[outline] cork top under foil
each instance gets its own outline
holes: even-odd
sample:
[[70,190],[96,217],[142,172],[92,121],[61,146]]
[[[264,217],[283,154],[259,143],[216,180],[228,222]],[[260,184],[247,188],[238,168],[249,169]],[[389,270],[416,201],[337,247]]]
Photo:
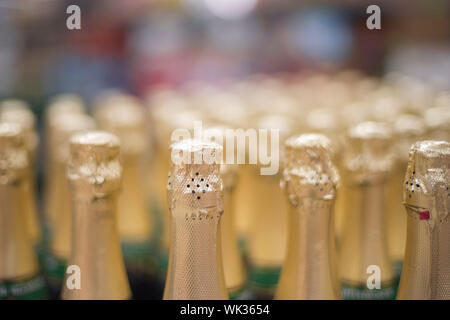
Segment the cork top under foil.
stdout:
[[198,140],[186,139],[171,145],[171,170],[169,174],[167,187],[169,206],[174,213],[173,208],[180,206],[190,209],[198,209],[221,212],[223,211],[222,198],[223,183],[219,173],[219,163],[221,162],[216,159],[221,159],[222,147],[216,143]]
[[25,140],[21,126],[16,123],[10,123],[4,122],[0,124],[0,184],[12,184],[22,179],[25,175],[28,168],[29,162],[27,150],[25,146]]
[[338,182],[338,177],[337,172],[330,159],[330,140],[325,136],[318,134],[303,134],[288,138],[285,144],[285,168],[283,172],[282,186],[284,187],[292,204],[297,205],[300,198],[312,198],[328,200],[334,199],[336,192],[336,186]]
[[371,183],[377,181],[384,180],[386,176],[392,169],[394,162],[394,155],[392,151],[392,134],[387,124],[380,122],[363,122],[354,126],[349,129],[346,144],[342,156],[342,165],[344,182],[350,185],[355,184],[360,184]]
[[102,131],[88,131],[90,132],[81,133],[74,135],[70,140],[70,158],[68,168],[68,176],[69,180],[81,186],[92,186],[88,190],[96,196],[120,190],[122,168],[119,161],[120,149],[119,139],[115,135]]
[[450,207],[450,192],[449,188],[450,182],[450,143],[442,141],[419,141],[412,145],[410,151],[407,171],[405,176],[404,189],[404,201],[407,206],[415,208],[419,211],[423,209],[428,209],[427,216],[420,217],[424,219],[437,222],[447,218]]

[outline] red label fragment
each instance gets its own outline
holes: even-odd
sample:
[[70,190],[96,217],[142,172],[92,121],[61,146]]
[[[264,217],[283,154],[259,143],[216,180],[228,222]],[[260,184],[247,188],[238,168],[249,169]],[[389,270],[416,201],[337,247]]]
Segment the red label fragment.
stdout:
[[430,214],[428,210],[420,212],[419,213],[419,219],[422,220],[426,220],[430,219]]

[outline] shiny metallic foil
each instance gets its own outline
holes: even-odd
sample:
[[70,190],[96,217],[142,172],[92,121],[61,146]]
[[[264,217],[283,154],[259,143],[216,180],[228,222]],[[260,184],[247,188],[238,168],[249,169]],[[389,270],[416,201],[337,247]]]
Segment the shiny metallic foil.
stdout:
[[13,123],[2,123],[0,126],[0,201],[1,205],[0,216],[0,282],[7,281],[18,280],[31,277],[38,273],[38,264],[28,232],[26,223],[25,200],[22,187],[26,177],[29,164],[29,159],[26,148],[25,143],[24,133],[20,125]]
[[276,292],[275,299],[340,299],[340,287],[337,272],[335,244],[333,229],[333,206],[336,193],[336,186],[338,179],[336,171],[330,160],[329,147],[329,140],[324,136],[316,134],[306,134],[289,138],[286,143],[286,167],[283,174],[282,186],[284,187],[290,208],[289,219],[289,233],[287,253]]
[[449,219],[450,203],[449,187],[450,183],[450,143],[442,141],[422,141],[414,144],[410,149],[408,167],[404,181],[404,201],[407,212],[407,240],[404,265],[397,299],[450,299],[450,223]]
[[119,160],[119,141],[117,137],[105,132],[93,131],[73,136],[71,140],[71,155],[68,170],[68,177],[72,191],[73,225],[71,252],[68,265],[75,265],[79,267],[81,272],[81,289],[69,289],[64,280],[62,292],[62,299],[129,299],[131,295],[121,250],[117,222],[117,199],[121,185],[122,169]]
[[35,171],[37,151],[39,140],[36,130],[36,120],[33,113],[28,106],[20,100],[6,100],[1,103],[0,114],[1,121],[18,123],[23,127],[26,148],[29,155],[30,163],[23,185],[24,201],[26,216],[26,221],[29,232],[34,244],[41,242],[42,238],[38,214],[37,208],[36,187],[35,179],[36,175]]
[[[227,299],[228,295],[225,283],[222,263],[221,238],[221,217],[223,213],[223,184],[219,171],[219,165],[215,163],[208,164],[204,157],[207,153],[215,155],[222,152],[222,147],[216,144],[192,140],[185,140],[171,145],[172,155],[172,160],[177,159],[172,165],[167,185],[169,206],[171,214],[171,244],[169,258],[169,265],[164,294],[164,299],[169,300],[180,299],[193,300],[216,299]],[[186,156],[184,163],[180,160],[183,154]],[[200,156],[200,160],[194,163],[194,158]],[[191,164],[186,164],[188,157]]]
[[[343,294],[344,298],[351,299],[367,298],[372,299],[391,299],[395,297],[395,293],[393,289],[394,281],[393,269],[388,252],[384,219],[386,207],[386,187],[387,177],[392,170],[393,162],[393,157],[390,147],[391,132],[385,124],[377,122],[363,122],[349,129],[348,142],[345,152],[342,157],[342,179],[347,188],[345,195],[345,223],[341,241],[339,264],[340,275],[344,290]],[[367,268],[372,265],[380,268],[381,278],[381,290],[369,290],[366,286],[368,277]]]

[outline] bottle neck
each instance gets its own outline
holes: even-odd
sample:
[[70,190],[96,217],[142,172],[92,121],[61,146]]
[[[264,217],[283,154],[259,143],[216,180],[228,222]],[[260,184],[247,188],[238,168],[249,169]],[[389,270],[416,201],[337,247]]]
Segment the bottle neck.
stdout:
[[356,186],[350,186],[345,201],[345,220],[340,259],[340,268],[341,276],[344,282],[349,285],[358,286],[365,285],[368,277],[367,268],[372,265],[380,267],[381,273],[381,281],[382,285],[391,284],[394,276],[387,250],[387,243],[385,237],[384,219],[385,203],[385,182],[380,180],[375,183],[364,184]]
[[140,169],[137,162],[137,158],[133,157],[125,161],[123,165],[122,180],[122,185],[127,187],[122,188],[118,203],[118,216],[119,234],[124,241],[144,241],[150,236],[149,231],[151,227],[145,199],[145,189],[140,183]]
[[51,253],[61,259],[66,260],[69,258],[71,245],[72,219],[72,208],[71,204],[69,183],[67,179],[67,164],[57,163],[55,171],[55,178],[52,182],[56,185],[52,189],[52,195],[50,200],[52,204],[51,220],[52,226]]
[[1,208],[0,213],[0,282],[6,280],[18,280],[35,275],[38,271],[38,267],[31,240],[27,228],[25,213],[25,206],[23,194],[23,180],[13,184],[0,184],[0,204]]
[[290,210],[287,254],[276,295],[277,299],[336,299],[340,297],[338,279],[336,274],[334,237],[332,225],[333,221],[332,216],[334,201],[330,200],[307,199],[303,199],[296,208],[291,206]]
[[81,272],[81,289],[68,289],[64,282],[63,299],[130,299],[130,292],[121,250],[116,219],[116,212],[117,194],[108,194],[102,197],[94,197],[89,189],[78,186],[73,189],[75,196],[72,203],[73,209],[72,243],[70,256],[68,265],[78,265]]
[[223,261],[227,261],[224,265],[224,272],[226,287],[230,293],[234,293],[240,291],[243,287],[245,283],[245,269],[239,249],[235,229],[233,210],[234,202],[234,188],[224,188],[224,211],[226,214],[221,217],[221,238]]
[[431,209],[420,209],[407,206],[407,238],[405,254],[405,258],[399,290],[398,299],[449,299],[449,282],[447,278],[449,273],[450,261],[450,224],[448,220],[440,222],[430,223],[430,220],[421,220],[420,213],[425,211],[432,212]]
[[169,266],[164,295],[164,299],[169,300],[176,300],[180,299],[187,300],[228,299],[224,280],[221,251],[221,242],[220,225],[221,213],[216,210],[205,210],[201,209],[191,210],[182,207],[175,206],[172,210],[171,245],[169,259]]

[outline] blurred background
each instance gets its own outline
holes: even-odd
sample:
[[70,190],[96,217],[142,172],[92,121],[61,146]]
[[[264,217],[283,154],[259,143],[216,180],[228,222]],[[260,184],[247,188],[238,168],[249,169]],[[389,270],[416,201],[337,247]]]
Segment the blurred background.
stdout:
[[[450,59],[450,2],[446,0],[421,1],[417,0],[377,1],[351,0],[339,1],[319,0],[311,1],[277,0],[112,0],[81,1],[44,0],[0,0],[0,98],[17,97],[27,100],[38,114],[50,95],[65,92],[78,93],[90,102],[100,90],[107,88],[122,88],[141,97],[157,85],[179,86],[189,81],[225,82],[245,78],[254,73],[287,74],[302,71],[332,71],[346,68],[359,69],[370,75],[380,75],[392,71],[399,71],[449,89]],[[368,30],[366,26],[366,7],[377,3],[381,9],[381,30]],[[71,3],[81,7],[81,30],[68,30],[66,26],[66,9]]]

